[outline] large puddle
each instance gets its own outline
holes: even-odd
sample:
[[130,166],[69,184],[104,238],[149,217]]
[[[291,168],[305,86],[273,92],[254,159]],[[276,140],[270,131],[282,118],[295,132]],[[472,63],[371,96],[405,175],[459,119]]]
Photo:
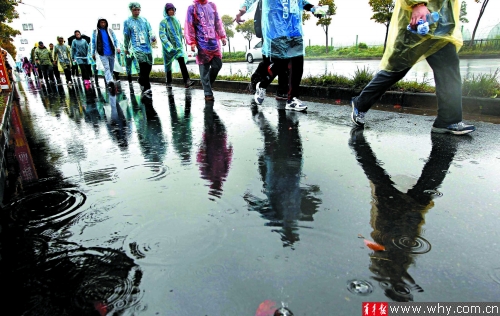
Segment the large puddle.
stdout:
[[352,130],[349,121],[350,107],[309,103],[309,113],[285,112],[284,105],[268,97],[262,107],[251,106],[249,95],[215,92],[216,102],[205,104],[202,91],[153,86],[153,102],[141,102],[139,94],[123,82],[116,96],[110,96],[104,88],[82,87],[44,87],[25,83],[18,114],[24,127],[36,176],[30,177],[4,207],[2,223],[2,274],[11,281],[4,300],[15,302],[18,315],[255,315],[257,310],[287,307],[296,315],[359,315],[362,302],[453,301],[497,301],[500,288],[499,195],[500,153],[498,125],[477,122],[478,132],[470,137],[455,137],[429,134],[433,117],[372,111],[366,131]]

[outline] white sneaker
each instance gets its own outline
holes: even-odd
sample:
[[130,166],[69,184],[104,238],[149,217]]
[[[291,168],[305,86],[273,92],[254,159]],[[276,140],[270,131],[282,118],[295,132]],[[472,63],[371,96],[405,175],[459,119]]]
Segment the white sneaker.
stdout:
[[302,103],[302,101],[301,101],[295,97],[294,97],[292,101],[287,101],[287,103],[285,109],[290,110],[299,111],[303,111],[307,109],[307,106]]
[[266,89],[260,88],[260,81],[256,86],[256,91],[254,97],[255,102],[259,105],[261,105],[263,102],[265,97],[266,91]]

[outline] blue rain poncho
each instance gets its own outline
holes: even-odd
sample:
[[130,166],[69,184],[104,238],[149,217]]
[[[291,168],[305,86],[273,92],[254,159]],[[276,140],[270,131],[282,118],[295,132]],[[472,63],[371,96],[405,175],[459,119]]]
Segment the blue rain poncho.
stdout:
[[130,44],[136,54],[136,57],[140,60],[138,55],[143,54],[152,54],[152,45],[151,47],[152,38],[155,38],[151,27],[149,22],[145,18],[138,16],[140,17],[135,18],[131,16],[124,23],[124,28],[123,32],[124,38],[124,46],[128,48]]
[[[401,71],[412,67],[413,65],[437,52],[449,43],[455,44],[457,51],[463,46],[461,31],[459,26],[460,4],[459,0],[397,0],[394,10],[389,30],[386,50],[380,65],[381,69],[386,71],[393,72]],[[419,3],[425,3],[430,12],[438,12],[440,17],[438,22],[430,25],[430,32],[426,35],[421,35],[415,34],[407,30],[412,14],[412,6]]]
[[[266,0],[262,0],[262,19],[261,23],[263,38],[262,54],[273,58],[287,59],[299,56],[305,55],[305,47],[303,42],[302,13],[306,5],[312,5],[306,0],[292,0],[286,1]],[[241,7],[246,7],[247,11],[257,0],[245,0]]]
[[76,39],[72,41],[71,50],[71,54],[76,63],[80,65],[81,64],[91,64],[91,59],[89,55],[89,46],[87,42],[82,38],[78,39]]

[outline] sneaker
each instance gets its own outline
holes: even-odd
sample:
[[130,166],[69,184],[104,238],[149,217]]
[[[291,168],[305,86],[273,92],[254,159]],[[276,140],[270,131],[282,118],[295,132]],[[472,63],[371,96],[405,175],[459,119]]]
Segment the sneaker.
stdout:
[[254,97],[255,102],[259,105],[261,105],[263,102],[265,97],[266,91],[266,89],[260,88],[260,81],[256,86],[256,91]]
[[188,80],[185,85],[185,88],[188,88],[194,85],[195,83],[194,81]]
[[303,111],[307,109],[307,106],[303,104],[300,100],[295,97],[294,97],[292,101],[287,101],[287,103],[285,109],[290,110],[299,111]]
[[205,97],[205,101],[214,101],[214,96],[212,95],[206,95]]
[[365,124],[365,120],[364,118],[366,114],[366,112],[362,112],[357,109],[354,102],[354,99],[351,100],[352,110],[351,119],[353,123],[357,126],[364,126]]
[[152,97],[152,93],[151,89],[149,89],[147,90],[142,93],[142,97],[145,97],[151,99]]
[[288,95],[287,93],[283,93],[277,92],[275,97],[277,101],[278,100],[286,100],[288,99]]
[[474,125],[468,125],[462,122],[452,124],[444,128],[435,127],[433,126],[430,132],[445,134],[447,133],[457,135],[462,135],[470,133],[475,131],[476,129]]

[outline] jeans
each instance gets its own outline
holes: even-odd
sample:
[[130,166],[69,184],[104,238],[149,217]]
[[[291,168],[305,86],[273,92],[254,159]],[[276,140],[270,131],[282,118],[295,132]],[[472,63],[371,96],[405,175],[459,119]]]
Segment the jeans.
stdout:
[[[267,59],[269,66],[260,68],[263,72],[261,74],[263,79],[258,87],[266,89],[271,83],[277,75],[281,75],[288,74],[288,100],[293,100],[293,98],[299,98],[300,93],[299,89],[303,73],[304,57],[302,56],[299,56],[288,59],[281,59],[277,58]],[[280,88],[284,86],[282,83],[279,83]]]
[[106,82],[108,83],[113,81],[113,77],[114,63],[115,57],[114,55],[108,56],[103,56],[99,55],[99,57],[101,61],[104,68],[104,73]]
[[53,66],[51,65],[40,65],[41,72],[43,73],[43,78],[48,82],[49,80],[53,80],[54,75],[53,70]]
[[[443,128],[462,121],[462,82],[460,72],[458,55],[456,51],[456,47],[450,43],[434,54],[426,58],[433,71],[436,87],[436,92],[438,103],[438,115],[433,125],[434,127]],[[366,112],[371,108],[392,85],[396,83],[404,77],[411,68],[398,72],[394,72],[380,71],[364,89],[359,96],[352,100],[359,111]]]
[[213,57],[211,61],[207,63],[199,65],[200,74],[200,78],[203,86],[205,96],[212,96],[213,94],[211,87],[215,81],[218,74],[222,66],[222,60],[217,57]]

